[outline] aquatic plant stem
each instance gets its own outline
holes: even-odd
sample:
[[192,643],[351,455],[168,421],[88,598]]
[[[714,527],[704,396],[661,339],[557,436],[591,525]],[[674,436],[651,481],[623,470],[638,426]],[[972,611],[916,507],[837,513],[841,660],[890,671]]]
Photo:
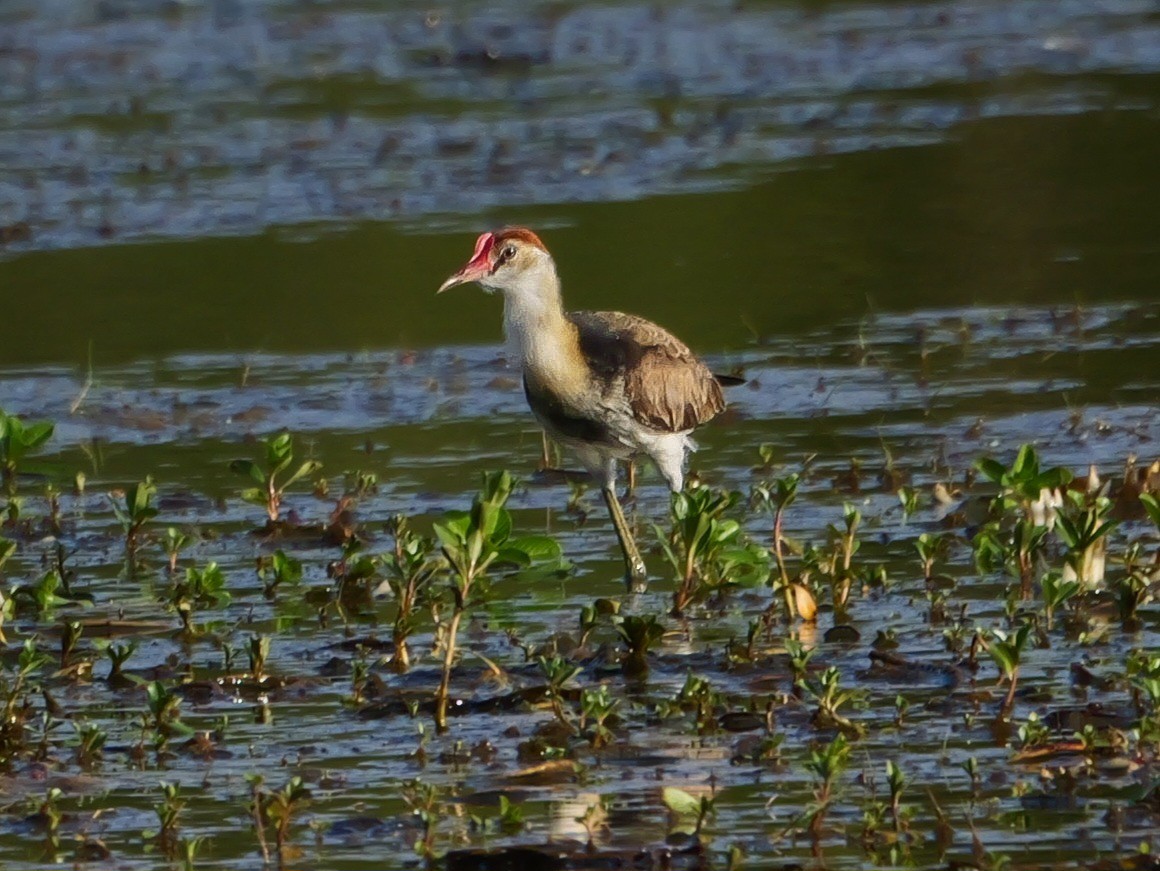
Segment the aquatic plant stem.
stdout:
[[444,642],[445,646],[443,666],[441,680],[436,696],[435,724],[438,732],[442,733],[447,730],[447,712],[450,677],[455,655],[457,633],[460,621],[463,614],[463,608],[457,605],[447,629],[447,636]]
[[410,669],[411,661],[408,644],[405,639],[397,639],[394,643],[394,653],[389,666],[397,673],[401,674],[406,672]]
[[76,415],[81,406],[87,397],[93,385],[93,344],[91,338],[88,345],[88,356],[86,376],[85,380],[79,393],[70,405],[69,410],[69,415]]
[[1018,671],[1017,669],[1010,675],[1008,690],[1001,707],[1000,712],[1000,717],[1007,717],[1010,713],[1012,709],[1018,680]]
[[780,575],[783,584],[788,585],[789,581],[784,559],[782,548],[782,527],[783,511],[782,506],[779,505],[775,512],[773,536],[774,540],[774,552],[776,562]]
[[774,540],[774,554],[781,580],[782,588],[785,600],[787,623],[793,620],[795,613],[792,588],[788,576],[782,548],[782,526],[784,502],[775,509],[773,536]]
[[265,830],[265,823],[264,792],[260,783],[252,783],[251,787],[252,791],[252,814],[256,835],[262,855],[264,865],[270,865],[270,853]]
[[411,667],[411,660],[407,638],[407,621],[414,610],[416,594],[414,578],[411,578],[403,589],[403,594],[399,600],[397,613],[392,631],[394,650],[394,654],[391,661],[391,667],[397,673],[405,673]]

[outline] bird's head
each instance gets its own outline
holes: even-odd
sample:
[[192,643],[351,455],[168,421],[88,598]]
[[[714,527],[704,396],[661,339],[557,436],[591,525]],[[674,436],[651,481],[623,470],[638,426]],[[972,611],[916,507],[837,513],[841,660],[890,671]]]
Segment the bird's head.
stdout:
[[438,294],[460,284],[476,282],[489,292],[498,290],[506,293],[533,290],[542,283],[546,275],[555,278],[554,264],[544,245],[536,234],[526,228],[507,228],[496,232],[486,232],[478,237],[472,256],[460,270],[448,278],[438,289]]

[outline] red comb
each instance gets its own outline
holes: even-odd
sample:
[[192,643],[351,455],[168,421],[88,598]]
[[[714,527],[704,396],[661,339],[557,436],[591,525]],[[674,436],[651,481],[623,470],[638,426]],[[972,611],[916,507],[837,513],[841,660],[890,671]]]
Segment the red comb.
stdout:
[[493,233],[489,232],[485,232],[478,237],[473,253],[465,269],[477,264],[481,261],[486,263],[489,254],[495,243],[495,237]]

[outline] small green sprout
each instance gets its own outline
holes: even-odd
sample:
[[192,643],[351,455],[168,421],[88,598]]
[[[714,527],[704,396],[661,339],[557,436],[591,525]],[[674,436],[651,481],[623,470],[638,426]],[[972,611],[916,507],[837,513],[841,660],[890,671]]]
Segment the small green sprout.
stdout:
[[148,475],[144,480],[127,488],[122,499],[118,500],[117,495],[111,494],[113,512],[124,529],[126,554],[131,558],[135,555],[138,546],[140,533],[144,525],[155,517],[158,512],[152,501],[158,490]]
[[285,492],[292,484],[317,472],[323,464],[315,459],[309,459],[300,464],[295,471],[283,479],[281,477],[293,463],[293,441],[290,433],[283,433],[262,442],[265,446],[265,468],[250,459],[239,459],[231,462],[230,467],[235,473],[248,477],[257,485],[242,491],[241,497],[244,501],[261,506],[266,510],[269,528],[278,523]]

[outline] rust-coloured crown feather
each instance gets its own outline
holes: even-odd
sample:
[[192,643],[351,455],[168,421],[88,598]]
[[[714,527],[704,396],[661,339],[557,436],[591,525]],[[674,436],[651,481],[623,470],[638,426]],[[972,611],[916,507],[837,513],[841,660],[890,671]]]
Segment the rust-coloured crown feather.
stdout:
[[519,227],[506,227],[494,233],[494,241],[496,245],[501,245],[504,241],[513,240],[517,240],[534,246],[546,252],[547,248],[536,234],[527,228]]

